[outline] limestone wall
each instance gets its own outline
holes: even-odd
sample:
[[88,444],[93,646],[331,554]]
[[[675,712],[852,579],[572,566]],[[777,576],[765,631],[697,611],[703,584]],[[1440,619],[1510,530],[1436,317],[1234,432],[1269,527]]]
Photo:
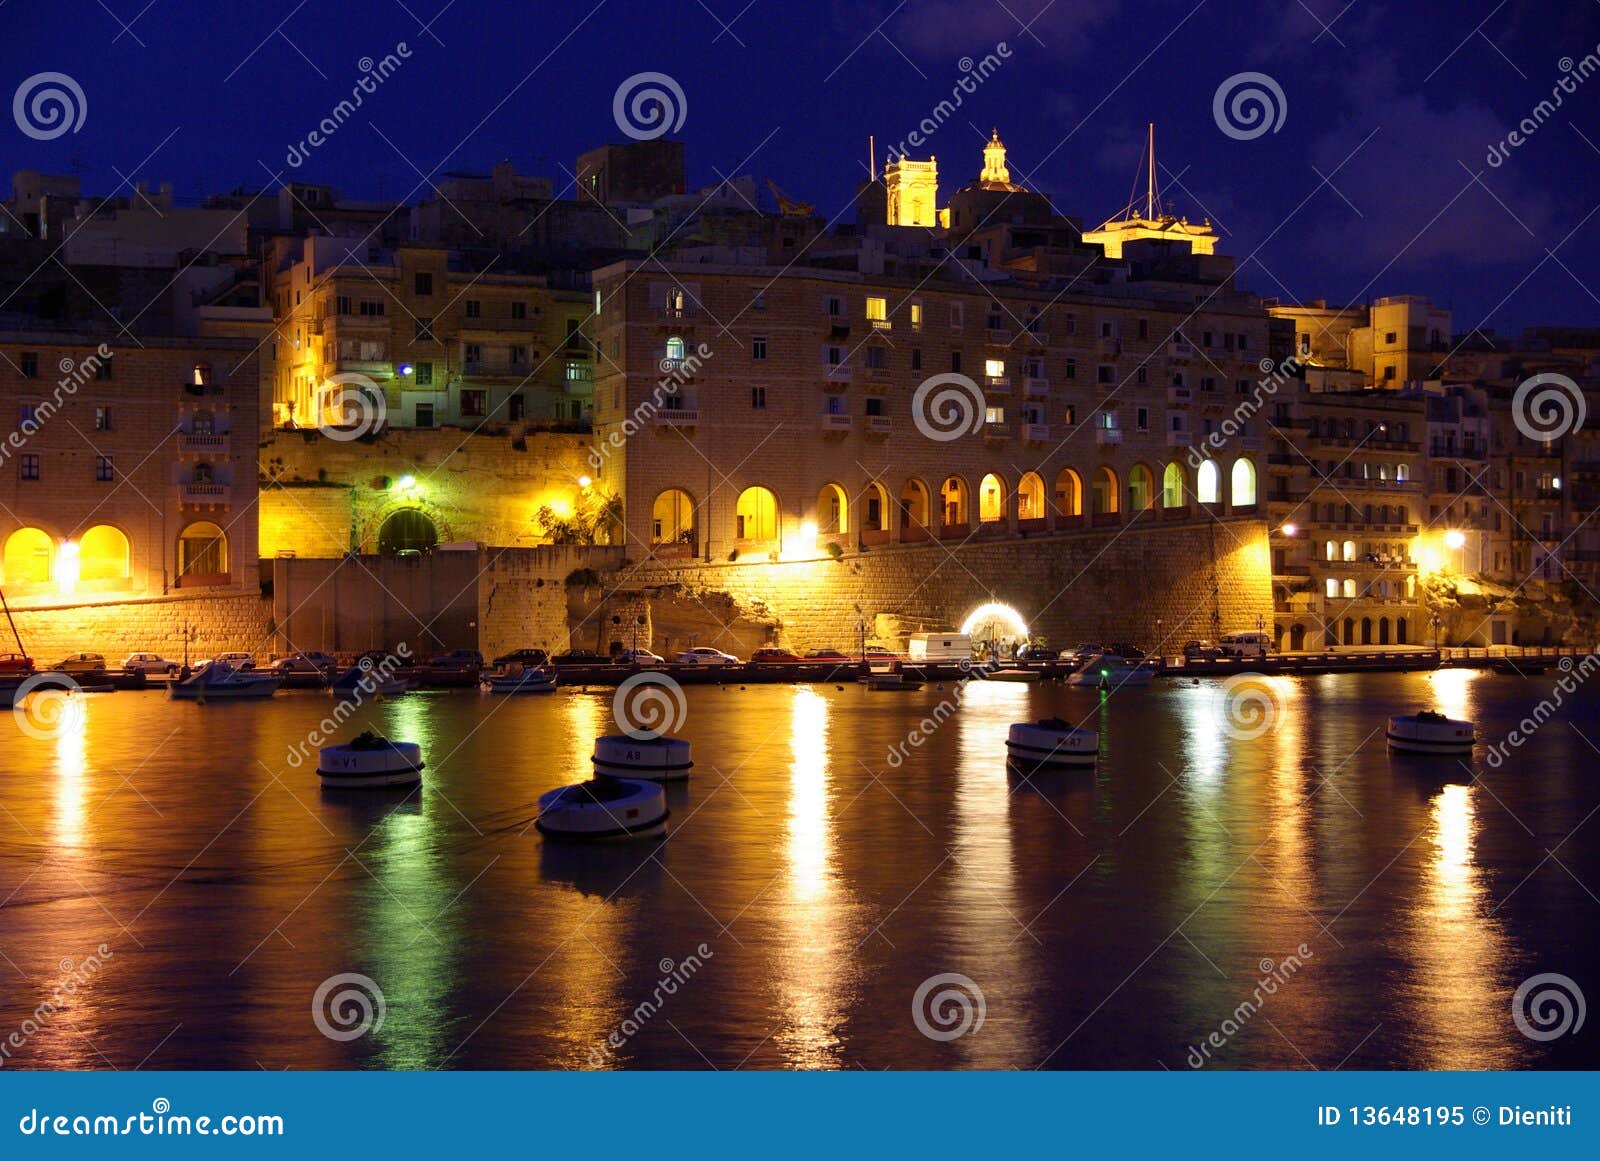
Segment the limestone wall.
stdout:
[[[38,666],[50,665],[75,652],[99,652],[113,668],[134,652],[158,652],[178,662],[183,660],[185,631],[190,632],[189,656],[197,660],[224,651],[249,651],[264,659],[273,651],[272,603],[253,590],[200,597],[177,596],[111,604],[80,605],[12,610],[26,650]],[[0,653],[15,647],[8,640],[0,639]]]

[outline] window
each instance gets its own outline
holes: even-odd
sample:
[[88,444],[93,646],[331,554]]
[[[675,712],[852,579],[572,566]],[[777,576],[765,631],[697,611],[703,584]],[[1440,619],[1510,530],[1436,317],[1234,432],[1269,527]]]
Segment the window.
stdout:
[[1396,369],[1394,365],[1386,365],[1383,371],[1383,379],[1386,381],[1393,381],[1396,377]]
[[1096,426],[1101,429],[1108,430],[1117,430],[1117,417],[1115,411],[1102,411],[1096,413]]
[[386,304],[383,300],[361,299],[359,303],[359,315],[366,317],[383,317],[386,313]]
[[113,463],[111,457],[99,456],[96,463],[96,480],[100,482],[111,482],[114,477]]
[[465,301],[465,317],[469,319],[477,319],[481,317],[481,301],[469,299]]
[[865,352],[865,366],[872,369],[883,369],[887,367],[886,356],[886,349],[880,346],[868,346]]
[[419,317],[415,321],[415,331],[414,335],[415,341],[432,341],[433,336],[431,329],[432,319]]
[[670,336],[666,343],[666,358],[670,360],[681,360],[685,359],[686,347],[684,340],[679,336]]
[[514,345],[510,347],[510,363],[512,367],[518,367],[525,366],[528,361],[528,348],[524,345]]
[[463,362],[469,368],[475,368],[482,362],[482,347],[478,344],[466,344],[464,348]]
[[985,375],[991,379],[997,379],[1004,378],[1006,371],[1005,364],[1003,359],[985,359]]
[[914,302],[909,305],[909,316],[910,326],[913,332],[921,332],[923,323],[923,309],[920,303]]
[[1076,316],[1068,313],[1065,317],[1065,333],[1068,335],[1076,335]]
[[766,410],[766,391],[765,387],[758,386],[751,388],[751,408],[757,410]]
[[1250,380],[1246,379],[1238,379],[1236,382],[1236,394],[1249,394],[1252,385]]
[[112,415],[110,406],[99,406],[94,409],[94,431],[112,431]]
[[824,302],[824,313],[831,317],[838,317],[844,314],[843,299],[838,296],[828,296]]
[[1206,392],[1215,392],[1216,388],[1216,381],[1214,377],[1201,377],[1199,386],[1201,391]]
[[1392,345],[1396,343],[1397,337],[1397,333],[1394,331],[1387,331],[1384,340],[1386,344]]
[[865,414],[870,417],[885,415],[884,400],[881,396],[868,396],[865,401]]
[[39,378],[38,361],[38,356],[36,352],[21,352],[19,359],[19,368],[22,379],[35,379]]
[[1149,426],[1148,408],[1141,407],[1136,410],[1136,426],[1139,431],[1147,431]]
[[1101,320],[1099,323],[1099,337],[1103,339],[1113,339],[1117,337],[1117,330],[1116,323],[1112,320]]
[[1308,356],[1311,352],[1311,337],[1309,333],[1299,333],[1298,340],[1299,354],[1303,356]]
[[766,360],[768,356],[768,344],[766,336],[754,336],[752,339],[752,358],[755,360]]
[[1003,424],[1005,421],[1005,410],[1003,406],[990,406],[986,408],[985,419],[985,423],[996,424]]
[[487,392],[482,390],[470,389],[461,391],[461,412],[464,417],[483,417],[486,413]]
[[950,305],[950,326],[952,330],[959,331],[963,329],[964,321],[964,303],[957,302]]
[[912,370],[922,370],[922,350],[919,348],[912,348],[910,352],[910,365]]
[[1213,332],[1207,330],[1202,332],[1201,346],[1205,348],[1210,348],[1214,346]]
[[40,456],[36,454],[22,454],[19,459],[19,479],[26,481],[38,481],[40,477]]
[[830,366],[839,366],[845,364],[845,349],[837,345],[830,345],[825,348],[825,363]]
[[961,355],[961,351],[952,351],[950,355],[950,368],[953,373],[960,373],[962,368]]
[[1076,379],[1076,361],[1072,358],[1067,358],[1065,365],[1064,378],[1071,380]]
[[510,318],[514,320],[525,320],[527,316],[527,306],[526,302],[518,300],[510,303]]
[[434,424],[434,408],[432,403],[417,403],[415,409],[415,426],[419,428],[432,428]]
[[877,296],[866,297],[865,312],[867,320],[873,324],[876,329],[888,329],[887,304],[886,298]]
[[1101,384],[1109,384],[1115,382],[1115,368],[1110,365],[1106,365],[1102,364],[1097,367],[1097,382]]
[[107,381],[113,379],[113,364],[114,360],[111,357],[96,361],[95,374],[96,380]]
[[36,414],[36,406],[31,404],[23,404],[19,406],[19,427],[31,424],[37,425]]
[[1226,351],[1233,351],[1235,348],[1235,336],[1231,333],[1224,333],[1224,346]]
[[526,403],[525,398],[520,392],[510,396],[508,400],[508,418],[513,421],[525,419]]
[[420,387],[433,385],[433,364],[429,362],[420,362],[414,365],[415,382]]
[[431,296],[433,292],[433,277],[431,273],[419,272],[414,275],[414,291],[417,296]]
[[1139,340],[1144,340],[1148,338],[1148,318],[1139,318],[1137,321],[1137,336]]
[[1074,426],[1076,422],[1076,412],[1075,405],[1068,405],[1065,410],[1064,421],[1066,426]]
[[335,298],[335,313],[338,315],[350,315],[352,312],[352,301],[350,297],[342,295]]
[[1147,383],[1147,368],[1141,364],[1136,370],[1136,381],[1139,385]]

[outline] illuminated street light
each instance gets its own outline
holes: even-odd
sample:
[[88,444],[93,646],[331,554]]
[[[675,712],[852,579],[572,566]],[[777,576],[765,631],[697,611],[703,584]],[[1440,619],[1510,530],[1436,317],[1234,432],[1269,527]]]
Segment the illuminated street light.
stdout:
[[577,482],[580,488],[588,488],[591,486],[592,482],[591,478],[587,475],[582,475],[578,477]]
[[1464,545],[1466,539],[1464,533],[1458,530],[1451,530],[1446,533],[1445,540],[1446,546],[1453,550],[1460,550]]
[[405,474],[400,477],[397,482],[397,487],[402,490],[408,490],[414,488],[417,483],[415,476],[411,474]]
[[1295,536],[1298,530],[1294,523],[1286,523],[1282,526],[1281,530],[1284,535],[1291,538]]

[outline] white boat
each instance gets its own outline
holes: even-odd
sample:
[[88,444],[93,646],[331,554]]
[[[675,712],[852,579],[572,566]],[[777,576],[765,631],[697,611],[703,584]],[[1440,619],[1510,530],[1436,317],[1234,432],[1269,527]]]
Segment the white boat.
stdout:
[[1154,669],[1136,662],[1113,654],[1099,654],[1090,658],[1065,678],[1066,684],[1080,686],[1092,686],[1107,689],[1117,689],[1126,686],[1140,686],[1150,684],[1154,676]]
[[597,739],[593,762],[596,774],[620,778],[634,778],[655,781],[674,781],[688,778],[692,764],[689,741],[668,736],[641,739],[622,734],[603,736]]
[[887,666],[870,668],[866,674],[858,678],[858,682],[867,686],[869,690],[892,691],[919,691],[923,685],[922,681],[906,677],[903,666],[897,662]]
[[1098,732],[1075,727],[1063,719],[1051,718],[1032,723],[1018,723],[1010,726],[1006,743],[1008,759],[1021,765],[1036,767],[1081,767],[1095,765],[1098,752]]
[[404,678],[385,673],[377,669],[355,665],[343,672],[330,683],[330,691],[335,697],[346,698],[354,697],[391,696],[405,692],[409,687],[409,682]]
[[424,766],[420,745],[413,743],[391,741],[368,730],[348,743],[323,747],[319,751],[318,773],[325,788],[359,788],[409,785],[420,781]]
[[1475,740],[1475,730],[1472,722],[1449,718],[1434,711],[1422,711],[1415,714],[1391,716],[1387,723],[1387,738],[1389,747],[1395,751],[1422,754],[1470,756]]
[[490,693],[513,694],[554,693],[557,687],[556,678],[553,671],[536,667],[530,667],[503,674],[485,676],[481,687]]
[[267,698],[274,695],[282,683],[281,677],[268,672],[238,670],[223,662],[213,662],[200,668],[185,679],[168,683],[169,695],[174,699],[202,702],[211,701]]
[[984,674],[985,680],[1019,682],[1028,683],[1041,680],[1041,675],[1038,671],[1019,668],[1006,668],[990,671]]
[[550,838],[589,841],[621,840],[659,836],[664,833],[669,815],[664,789],[659,783],[623,778],[600,777],[587,782],[566,786],[546,793],[539,798],[539,814],[535,824],[540,833]]

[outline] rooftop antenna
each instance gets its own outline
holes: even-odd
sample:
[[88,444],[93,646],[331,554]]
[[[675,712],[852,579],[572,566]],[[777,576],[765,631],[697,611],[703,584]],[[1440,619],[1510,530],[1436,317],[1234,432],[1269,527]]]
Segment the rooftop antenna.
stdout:
[[1145,220],[1153,220],[1154,216],[1156,169],[1154,138],[1154,122],[1149,122],[1148,127],[1148,172]]
[[874,181],[878,181],[878,175],[876,170],[875,155],[875,135],[869,135],[869,180]]

